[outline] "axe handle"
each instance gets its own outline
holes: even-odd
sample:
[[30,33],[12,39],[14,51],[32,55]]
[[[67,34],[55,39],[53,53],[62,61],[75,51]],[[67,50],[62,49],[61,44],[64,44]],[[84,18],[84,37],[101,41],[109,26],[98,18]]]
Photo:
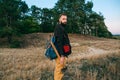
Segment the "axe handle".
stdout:
[[60,56],[54,44],[51,42],[51,44],[58,58],[60,59]]

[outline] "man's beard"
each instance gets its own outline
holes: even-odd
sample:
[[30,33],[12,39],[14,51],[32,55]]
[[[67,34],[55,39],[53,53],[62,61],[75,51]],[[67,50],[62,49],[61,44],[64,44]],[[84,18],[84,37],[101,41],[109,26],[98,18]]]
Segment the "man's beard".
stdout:
[[66,21],[65,23],[61,22],[61,25],[65,27],[67,25]]

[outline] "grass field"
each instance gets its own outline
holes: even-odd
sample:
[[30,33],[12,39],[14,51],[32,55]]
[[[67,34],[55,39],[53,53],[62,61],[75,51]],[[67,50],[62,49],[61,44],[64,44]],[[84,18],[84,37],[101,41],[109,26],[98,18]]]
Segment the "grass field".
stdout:
[[[65,73],[64,79],[62,80],[120,80],[120,40],[111,39],[99,38],[87,36],[73,34],[69,34],[70,39],[72,47],[72,54],[69,56],[68,61],[68,69]],[[24,48],[16,48],[18,49],[12,48],[0,48],[0,80],[53,80],[53,76],[55,62],[49,60],[44,56],[46,39],[49,37],[49,33],[38,33],[36,34],[32,34],[26,35],[21,39],[24,39],[25,43],[25,44]]]

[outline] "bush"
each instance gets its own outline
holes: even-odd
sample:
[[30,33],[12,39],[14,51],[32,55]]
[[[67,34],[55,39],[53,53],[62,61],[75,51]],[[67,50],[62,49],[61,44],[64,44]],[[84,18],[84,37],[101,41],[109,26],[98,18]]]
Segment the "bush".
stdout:
[[10,44],[10,48],[21,48],[23,43],[23,41],[17,40],[13,40]]

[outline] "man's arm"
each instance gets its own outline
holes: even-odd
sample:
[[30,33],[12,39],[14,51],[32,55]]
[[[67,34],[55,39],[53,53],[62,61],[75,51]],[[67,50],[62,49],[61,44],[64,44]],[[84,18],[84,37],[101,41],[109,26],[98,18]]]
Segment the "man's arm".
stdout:
[[61,26],[57,26],[57,28],[55,30],[55,35],[57,39],[57,43],[59,51],[60,57],[62,55],[63,56],[64,55],[63,48],[63,33],[61,28],[59,27]]

